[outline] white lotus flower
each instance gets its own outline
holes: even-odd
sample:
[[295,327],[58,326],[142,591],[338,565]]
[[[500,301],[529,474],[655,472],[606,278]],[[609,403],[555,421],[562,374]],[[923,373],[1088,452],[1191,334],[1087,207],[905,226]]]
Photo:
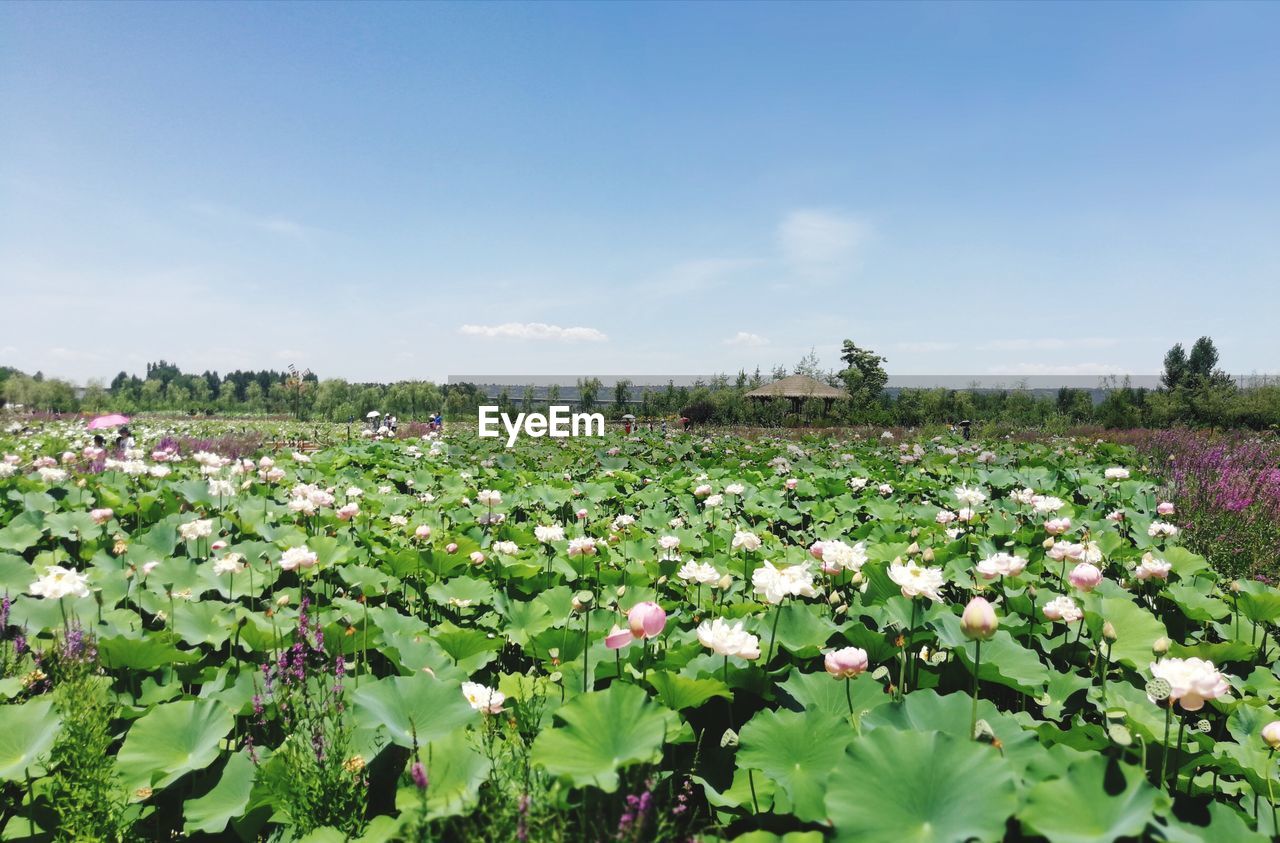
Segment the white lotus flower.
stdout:
[[54,600],[69,596],[76,597],[87,597],[90,593],[87,583],[87,577],[80,572],[57,565],[50,565],[45,569],[45,573],[30,586],[29,593],[35,596]]
[[504,694],[497,690],[489,688],[479,683],[473,682],[465,682],[460,686],[464,697],[474,710],[487,714],[496,714],[503,711],[502,707],[506,698]]
[[721,656],[734,656],[749,660],[760,658],[759,638],[745,631],[741,620],[731,625],[722,618],[702,622],[697,629],[697,636],[701,644]]
[[900,587],[903,596],[910,598],[923,596],[936,602],[941,602],[942,598],[939,591],[946,582],[941,568],[933,567],[922,567],[910,560],[904,563],[897,559],[890,565],[889,578]]

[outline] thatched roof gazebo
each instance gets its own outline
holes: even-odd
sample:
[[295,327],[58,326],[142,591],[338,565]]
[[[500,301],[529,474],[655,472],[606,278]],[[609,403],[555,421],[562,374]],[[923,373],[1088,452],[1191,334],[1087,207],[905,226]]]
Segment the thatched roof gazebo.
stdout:
[[833,400],[848,398],[848,394],[843,390],[833,387],[806,375],[793,375],[764,385],[747,393],[744,397],[760,400],[786,399],[790,401],[793,412],[798,412],[802,401],[814,398],[822,399],[828,408]]

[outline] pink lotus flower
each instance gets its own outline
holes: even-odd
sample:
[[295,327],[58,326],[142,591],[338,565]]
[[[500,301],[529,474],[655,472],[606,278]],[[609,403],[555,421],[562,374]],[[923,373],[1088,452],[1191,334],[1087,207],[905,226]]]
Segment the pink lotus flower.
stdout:
[[633,606],[628,613],[628,621],[632,635],[637,638],[654,638],[664,630],[667,618],[666,613],[659,604],[651,601],[644,601]]
[[833,678],[848,679],[855,677],[868,669],[869,661],[867,652],[863,649],[855,647],[846,647],[826,654],[824,660],[825,669]]
[[446,545],[445,549],[448,554],[452,554],[456,553],[458,549],[458,545],[452,542]]
[[1044,525],[1046,532],[1052,535],[1062,535],[1071,529],[1071,519],[1065,517],[1047,520]]
[[795,490],[798,484],[798,480],[795,478],[788,478],[785,482],[785,488],[790,491]]
[[1171,502],[1165,501],[1159,503],[1156,509],[1157,513],[1162,516],[1166,516],[1174,514],[1175,510],[1175,505]]
[[629,629],[625,629],[618,626],[614,625],[605,639],[605,644],[608,649],[620,649],[632,643],[634,637]]
[[110,520],[114,514],[112,508],[100,508],[91,510],[90,515],[95,524],[101,525]]
[[228,546],[228,542],[224,540],[216,540],[210,545],[210,549],[214,552],[224,550]]
[[419,540],[424,541],[430,538],[432,531],[430,526],[426,525],[418,525],[415,530],[415,537]]
[[482,565],[485,560],[484,554],[479,551],[473,551],[469,557],[470,560],[473,565]]
[[1103,578],[1102,572],[1093,564],[1086,562],[1082,562],[1074,567],[1070,572],[1068,578],[1072,585],[1084,592],[1090,592],[1102,582]]
[[809,548],[808,550],[811,556],[818,561],[822,561],[824,552],[825,542],[821,541],[815,541]]
[[345,522],[350,520],[359,513],[359,508],[357,504],[353,502],[345,505],[334,512],[338,519]]
[[578,520],[585,520],[588,515],[588,511],[584,508],[576,511],[575,515]]

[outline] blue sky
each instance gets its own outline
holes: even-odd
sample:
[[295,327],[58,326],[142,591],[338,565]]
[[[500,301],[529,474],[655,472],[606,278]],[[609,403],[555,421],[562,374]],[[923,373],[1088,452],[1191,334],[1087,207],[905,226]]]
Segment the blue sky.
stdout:
[[1280,371],[1280,50],[1280,4],[520,4],[4,4],[0,15],[0,363],[86,380],[163,357],[190,369],[298,366],[353,379],[442,378],[452,373],[699,373],[795,363],[812,346],[830,367],[845,336],[885,354],[891,374],[1082,374],[1155,372],[1168,345],[1212,334],[1231,372]]

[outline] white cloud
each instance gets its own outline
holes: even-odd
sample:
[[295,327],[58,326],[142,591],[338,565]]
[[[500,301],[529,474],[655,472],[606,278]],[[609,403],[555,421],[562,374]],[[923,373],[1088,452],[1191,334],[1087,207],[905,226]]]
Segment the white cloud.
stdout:
[[770,341],[766,338],[756,334],[744,331],[739,331],[733,336],[723,341],[725,345],[757,347],[767,345]]
[[511,322],[495,325],[483,325],[465,324],[459,327],[458,332],[465,335],[492,338],[505,338],[527,340],[570,342],[584,341],[589,342],[602,342],[608,339],[604,333],[594,328],[582,327],[565,327],[534,322],[524,323]]
[[851,268],[858,261],[861,249],[870,238],[871,228],[864,220],[850,215],[829,211],[809,209],[791,211],[780,223],[777,234],[779,244],[785,258],[796,270],[809,273]]
[[980,344],[975,348],[985,351],[1045,351],[1088,348],[1093,349],[1113,347],[1120,343],[1120,339],[1100,337],[1085,337],[1073,338],[1052,337],[1031,339],[1025,338],[1004,339],[994,340]]

